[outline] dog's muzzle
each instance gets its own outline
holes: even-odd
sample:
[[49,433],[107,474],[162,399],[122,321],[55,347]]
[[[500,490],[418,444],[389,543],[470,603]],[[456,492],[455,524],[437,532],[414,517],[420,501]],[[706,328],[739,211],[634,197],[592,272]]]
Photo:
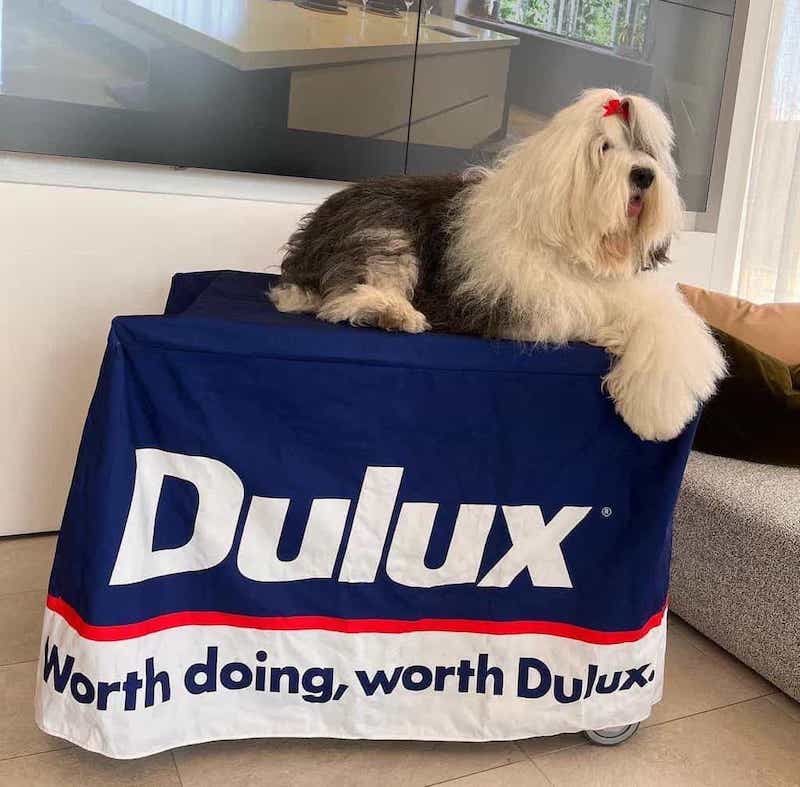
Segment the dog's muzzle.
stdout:
[[630,181],[637,189],[645,190],[649,188],[655,177],[655,171],[646,167],[633,167],[630,173]]

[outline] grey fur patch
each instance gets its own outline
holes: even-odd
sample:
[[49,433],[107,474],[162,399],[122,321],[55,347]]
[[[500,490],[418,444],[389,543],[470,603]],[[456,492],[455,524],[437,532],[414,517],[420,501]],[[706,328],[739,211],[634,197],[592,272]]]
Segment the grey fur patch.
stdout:
[[[481,178],[478,172],[465,179],[458,175],[385,178],[354,185],[334,194],[302,221],[299,229],[290,237],[283,263],[281,280],[318,294],[322,302],[317,316],[327,319],[353,314],[342,318],[405,331],[418,328],[420,319],[435,330],[500,337],[507,334],[512,315],[506,302],[468,303],[454,295],[461,273],[448,261],[451,227],[459,214],[462,199]],[[383,292],[385,314],[377,314],[375,308],[383,300],[365,286]],[[397,295],[405,299],[411,312],[396,302]],[[359,292],[359,298],[347,297]]]
[[392,258],[372,257],[368,258],[365,278],[367,284],[384,289],[395,290],[401,293],[411,301],[418,278],[418,264],[416,258],[412,255],[403,255],[396,259]]
[[359,243],[379,242],[386,244],[399,243],[402,245],[407,245],[409,240],[405,230],[376,227],[362,230],[356,232],[351,236],[353,240]]

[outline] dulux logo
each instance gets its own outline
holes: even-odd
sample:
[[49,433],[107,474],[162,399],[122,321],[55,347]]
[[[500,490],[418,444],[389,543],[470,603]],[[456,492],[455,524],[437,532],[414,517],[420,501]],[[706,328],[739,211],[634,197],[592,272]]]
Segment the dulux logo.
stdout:
[[[230,554],[245,494],[242,482],[232,469],[218,460],[148,448],[136,450],[136,471],[133,494],[119,550],[110,581],[111,586],[131,584],[166,575],[213,568]],[[533,585],[544,587],[573,588],[560,544],[591,511],[591,507],[565,506],[546,524],[539,505],[501,506],[512,544],[478,583],[477,579],[496,506],[489,504],[461,504],[444,564],[434,569],[426,566],[424,560],[439,504],[432,502],[402,502],[386,560],[386,573],[394,582],[414,588],[476,583],[481,587],[505,587],[526,570]],[[252,496],[237,556],[238,570],[247,578],[261,582],[282,582],[333,577],[352,501],[348,499],[313,499],[299,553],[292,561],[279,560],[276,550],[291,500]],[[337,581],[349,583],[375,582],[404,471],[402,467],[370,467],[366,469]],[[182,479],[196,486],[198,503],[191,539],[181,547],[153,550],[157,508],[165,476]]]

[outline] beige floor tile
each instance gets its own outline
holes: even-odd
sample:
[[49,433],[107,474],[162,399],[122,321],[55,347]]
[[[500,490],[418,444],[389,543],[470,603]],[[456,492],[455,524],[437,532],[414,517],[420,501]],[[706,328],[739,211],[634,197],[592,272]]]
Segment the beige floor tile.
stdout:
[[737,679],[751,690],[761,695],[767,693],[774,693],[778,691],[775,686],[733,655],[712,641],[695,631],[695,638],[691,639],[680,633],[674,639],[683,639],[713,661],[717,669],[731,672],[736,674]]
[[0,654],[0,665],[4,665],[37,659],[41,633],[46,593],[43,589],[22,593],[0,596]]
[[764,688],[765,692],[779,692],[776,687],[741,661],[684,621],[676,616],[670,615],[670,633],[686,639],[692,645],[703,653],[729,665],[733,669],[737,670],[740,678],[755,688]]
[[769,700],[779,708],[785,712],[795,721],[800,723],[800,703],[785,694],[781,692],[776,692],[778,693],[769,696]]
[[589,743],[581,733],[573,733],[527,739],[518,741],[518,744],[528,756],[534,758],[546,754]]
[[800,729],[766,697],[639,731],[631,740],[618,747],[587,746],[555,753],[537,759],[536,764],[555,787],[579,786],[608,787],[667,785],[675,787],[704,785],[708,787],[762,787],[800,785]]
[[112,760],[74,747],[64,750],[0,761],[0,785],[27,787],[136,787],[159,787],[180,786],[180,781],[170,752],[143,759],[126,761]]
[[775,686],[767,681],[746,665],[685,621],[672,613],[670,613],[669,621],[670,631],[687,640],[700,651],[712,657],[718,657],[723,660],[735,664],[753,685],[768,686],[767,691],[780,692]]
[[680,636],[687,640],[698,649],[704,652],[711,654],[718,653],[721,649],[711,640],[690,625],[685,621],[672,613],[671,612],[668,621],[668,631],[670,634]]
[[48,585],[56,541],[56,535],[46,535],[44,536],[24,536],[0,539],[0,595],[35,590],[45,590]]
[[549,784],[547,780],[534,764],[528,761],[522,761],[445,782],[441,786],[452,787],[545,787]]
[[424,742],[340,741],[318,739],[314,740],[261,740],[215,743],[183,748],[175,751],[175,758],[184,787],[216,786],[222,783],[227,787],[268,784],[272,787],[318,787],[322,784],[373,787],[392,787],[396,785],[411,787],[433,784],[524,759],[523,755],[513,743],[467,744]]
[[668,632],[677,631],[683,633],[683,629],[690,629],[687,623],[673,612],[669,610],[667,620]]
[[[36,663],[24,663],[0,667],[0,760],[8,758],[60,749],[70,746],[66,741],[42,733],[35,724],[33,709],[34,682],[36,675]],[[0,784],[9,784],[0,778]]]
[[643,724],[649,726],[765,695],[775,691],[774,687],[736,659],[720,649],[715,653],[699,651],[686,637],[673,629],[668,631],[663,700],[654,707],[652,714]]

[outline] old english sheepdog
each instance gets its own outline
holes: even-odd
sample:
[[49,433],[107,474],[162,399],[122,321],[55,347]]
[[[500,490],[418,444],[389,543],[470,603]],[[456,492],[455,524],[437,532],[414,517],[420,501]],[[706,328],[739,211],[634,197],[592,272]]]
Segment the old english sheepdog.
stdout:
[[506,152],[494,168],[451,176],[390,177],[354,185],[334,194],[308,216],[288,241],[280,283],[268,294],[280,311],[314,313],[319,319],[414,333],[433,330],[556,345],[578,340],[602,346],[615,358],[604,383],[622,419],[644,440],[667,440],[676,436],[713,392],[726,367],[722,356],[707,328],[674,288],[659,281],[653,270],[665,258],[671,237],[680,225],[683,207],[676,185],[676,168],[672,158],[673,132],[666,115],[649,99],[595,88],[555,115],[541,131]]

